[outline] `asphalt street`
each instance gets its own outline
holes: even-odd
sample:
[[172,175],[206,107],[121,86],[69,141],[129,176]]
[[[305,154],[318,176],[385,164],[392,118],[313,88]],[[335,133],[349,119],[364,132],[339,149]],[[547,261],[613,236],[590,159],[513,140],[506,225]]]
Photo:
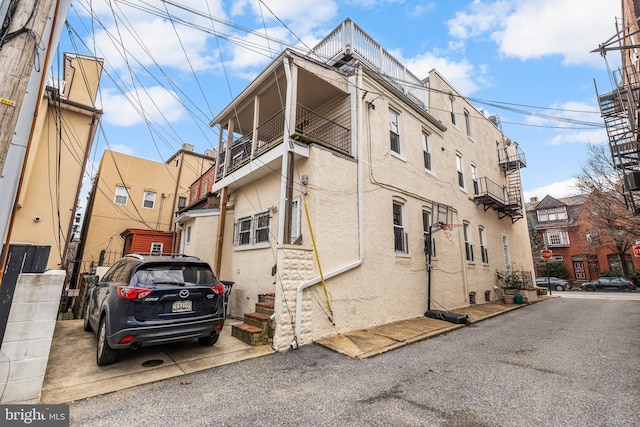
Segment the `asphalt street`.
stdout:
[[364,360],[355,360],[317,345],[306,345],[297,350],[270,355],[70,403],[71,426],[281,426],[292,425],[327,426],[640,426],[640,301],[629,299],[554,298],[424,341]]

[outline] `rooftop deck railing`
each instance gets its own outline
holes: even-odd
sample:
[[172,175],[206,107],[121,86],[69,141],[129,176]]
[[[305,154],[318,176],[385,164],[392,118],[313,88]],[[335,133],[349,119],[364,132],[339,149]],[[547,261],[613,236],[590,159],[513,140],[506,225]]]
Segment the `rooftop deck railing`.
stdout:
[[347,19],[312,49],[308,55],[313,58],[328,64],[333,65],[345,58],[355,55],[388,79],[423,109],[428,109],[428,97],[426,84],[419,78],[412,73],[352,21]]

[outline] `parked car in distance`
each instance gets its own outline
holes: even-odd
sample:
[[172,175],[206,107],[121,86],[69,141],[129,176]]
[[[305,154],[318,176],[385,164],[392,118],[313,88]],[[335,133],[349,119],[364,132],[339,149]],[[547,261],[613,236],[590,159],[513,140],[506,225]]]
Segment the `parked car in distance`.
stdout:
[[622,277],[601,277],[594,281],[586,282],[581,285],[580,289],[587,291],[614,290],[628,292],[630,292],[636,289],[634,282]]
[[118,360],[120,349],[137,349],[141,347],[197,338],[201,345],[210,346],[216,343],[223,326],[225,315],[224,299],[225,287],[215,276],[209,264],[196,257],[180,255],[168,256],[144,256],[130,253],[119,260],[94,284],[88,284],[85,293],[83,314],[85,331],[95,331],[98,338],[96,360],[99,366],[111,364]]
[[567,280],[554,277],[540,277],[536,279],[536,284],[538,287],[542,287],[546,288],[550,287],[558,291],[565,291],[571,288],[571,284]]

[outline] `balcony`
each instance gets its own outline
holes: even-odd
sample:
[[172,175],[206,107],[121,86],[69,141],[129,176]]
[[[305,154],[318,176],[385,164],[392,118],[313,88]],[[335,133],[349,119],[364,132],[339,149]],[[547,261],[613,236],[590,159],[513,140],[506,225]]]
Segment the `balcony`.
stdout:
[[506,155],[500,157],[499,162],[500,169],[505,172],[509,172],[516,171],[522,168],[526,167],[526,163],[525,156],[524,152],[517,146],[515,154]]
[[477,193],[474,198],[474,202],[484,206],[485,211],[491,208],[499,212],[501,219],[507,216],[511,217],[513,222],[523,217],[520,193],[520,187],[506,187],[495,182],[486,177],[477,179]]
[[[226,152],[222,149],[218,157],[218,167],[216,175],[216,182],[258,158],[283,142],[285,129],[285,113],[284,108],[259,125],[256,129],[257,138],[254,138],[254,131],[238,137],[233,141],[229,150],[229,159],[226,158]],[[296,110],[296,123],[291,136],[293,140],[304,145],[317,144],[346,155],[351,155],[351,137],[349,129],[299,104]]]

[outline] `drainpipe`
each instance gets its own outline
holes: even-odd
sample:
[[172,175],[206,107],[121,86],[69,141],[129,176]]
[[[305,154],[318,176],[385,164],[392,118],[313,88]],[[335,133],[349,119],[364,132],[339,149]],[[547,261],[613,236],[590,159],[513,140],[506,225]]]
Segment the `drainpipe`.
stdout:
[[[362,86],[362,70],[359,64],[356,64],[356,72],[355,97],[352,97],[352,112],[355,108],[357,119],[357,135],[351,137],[356,141],[357,151],[358,199],[358,218],[359,240],[359,259],[351,263],[323,275],[325,280],[339,275],[362,265],[364,260],[364,232],[363,209],[363,164],[362,160],[363,156],[362,125],[362,98],[359,94]],[[303,282],[298,286],[296,296],[295,321],[295,333],[294,340],[289,347],[293,350],[299,347],[298,338],[301,334],[302,295],[304,290],[321,282],[321,277],[316,278]]]

